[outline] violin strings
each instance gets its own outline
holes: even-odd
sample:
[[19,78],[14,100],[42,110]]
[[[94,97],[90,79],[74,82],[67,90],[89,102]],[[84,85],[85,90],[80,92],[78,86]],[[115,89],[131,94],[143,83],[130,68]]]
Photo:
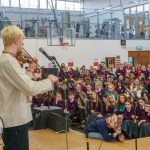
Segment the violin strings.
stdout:
[[32,59],[35,64],[36,62],[36,65],[40,68],[42,72],[45,76],[46,77],[48,77],[48,75],[37,63],[26,50],[23,48],[24,52]]

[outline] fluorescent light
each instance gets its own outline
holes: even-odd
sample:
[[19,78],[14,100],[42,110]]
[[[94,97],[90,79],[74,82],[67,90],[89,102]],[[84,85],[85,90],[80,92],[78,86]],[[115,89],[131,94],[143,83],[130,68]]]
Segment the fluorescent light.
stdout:
[[133,0],[135,1],[131,1],[134,3],[139,3],[139,0]]
[[111,9],[113,7],[106,7],[108,8],[104,8],[104,10]]

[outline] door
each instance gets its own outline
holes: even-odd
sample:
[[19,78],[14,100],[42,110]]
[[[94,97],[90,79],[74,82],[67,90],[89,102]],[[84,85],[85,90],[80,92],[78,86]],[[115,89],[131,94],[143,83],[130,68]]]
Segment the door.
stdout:
[[139,64],[146,65],[146,66],[150,63],[149,60],[150,55],[150,51],[142,51],[140,52],[139,53]]
[[108,68],[109,65],[111,65],[115,66],[115,57],[105,57],[105,60],[107,68]]
[[139,62],[139,57],[128,57],[128,63],[132,65],[132,66],[136,66]]
[[146,65],[146,67],[149,63],[150,65],[150,51],[129,51],[128,54],[128,63],[130,63],[132,65],[136,66],[137,64]]

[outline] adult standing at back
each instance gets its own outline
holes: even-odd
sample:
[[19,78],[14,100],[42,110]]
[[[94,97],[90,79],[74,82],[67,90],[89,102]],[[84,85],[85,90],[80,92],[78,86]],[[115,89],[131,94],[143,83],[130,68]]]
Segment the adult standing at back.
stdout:
[[33,96],[51,90],[53,90],[53,84],[58,81],[57,77],[53,75],[48,75],[48,78],[40,81],[35,81],[31,80],[30,76],[26,74],[26,72],[21,66],[16,58],[16,53],[18,52],[22,52],[24,43],[23,44],[24,39],[24,35],[23,31],[19,28],[15,26],[8,26],[3,29],[1,33],[3,39],[4,49],[3,53],[0,58],[0,116],[2,117],[4,124],[4,132],[3,139],[4,145],[3,149],[6,150],[29,150],[28,133],[28,127],[29,123],[32,119],[30,104],[26,99],[29,96]]

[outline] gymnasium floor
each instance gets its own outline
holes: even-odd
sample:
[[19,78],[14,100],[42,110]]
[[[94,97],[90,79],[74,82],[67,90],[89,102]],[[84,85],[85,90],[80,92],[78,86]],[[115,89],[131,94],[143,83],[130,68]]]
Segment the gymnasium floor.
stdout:
[[[66,143],[66,134],[64,133],[55,133],[49,130],[35,130],[29,132],[30,148],[30,150],[67,150]],[[128,140],[122,143],[118,142],[111,143],[105,142],[104,141],[100,149],[100,146],[102,141],[100,140],[90,139],[89,143],[90,147],[89,150],[135,150],[135,140]],[[86,141],[85,137],[81,132],[77,132],[77,131],[72,130],[67,134],[68,138],[68,150],[85,150],[87,149],[86,145]],[[150,137],[146,138],[139,139],[137,140],[138,146],[138,150],[150,150],[150,145],[149,147],[150,141]],[[0,141],[0,150],[2,150],[2,141]]]

